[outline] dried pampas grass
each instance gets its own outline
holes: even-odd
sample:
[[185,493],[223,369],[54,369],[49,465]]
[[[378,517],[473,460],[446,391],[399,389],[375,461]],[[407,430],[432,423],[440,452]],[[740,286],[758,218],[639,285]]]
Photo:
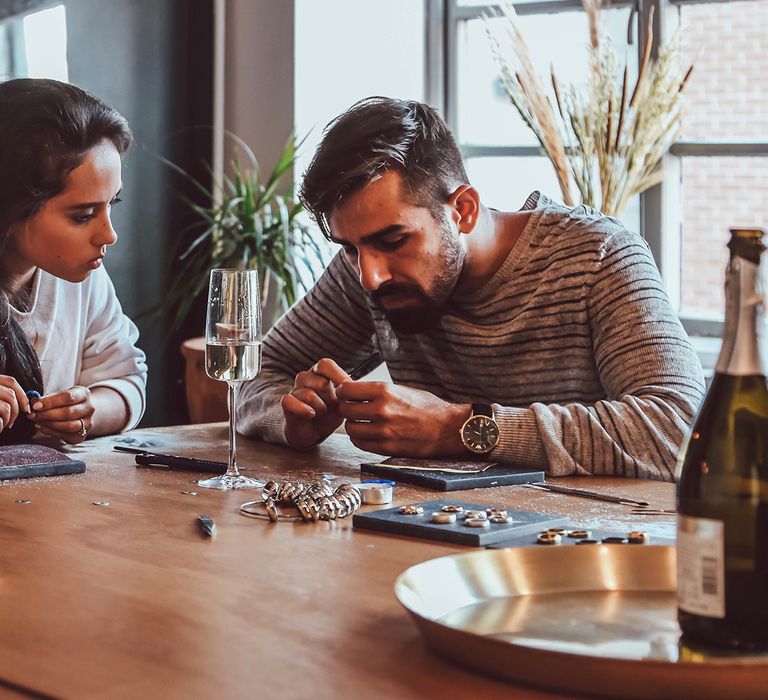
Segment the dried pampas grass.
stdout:
[[[509,99],[534,135],[555,169],[564,203],[571,205],[577,200],[613,216],[620,216],[631,197],[663,180],[661,160],[681,131],[682,92],[691,75],[693,65],[682,71],[679,60],[679,33],[659,50],[656,60],[651,58],[653,9],[648,18],[648,30],[636,81],[631,87],[626,64],[621,70],[609,37],[600,23],[601,0],[582,0],[589,22],[589,46],[590,68],[586,91],[582,96],[574,85],[560,85],[553,66],[550,76],[554,106],[543,81],[534,70],[529,50],[511,4],[498,8],[504,27],[504,37],[497,36],[486,16],[486,31],[493,54],[499,66],[501,82]],[[502,46],[508,42],[514,59],[509,60]]]

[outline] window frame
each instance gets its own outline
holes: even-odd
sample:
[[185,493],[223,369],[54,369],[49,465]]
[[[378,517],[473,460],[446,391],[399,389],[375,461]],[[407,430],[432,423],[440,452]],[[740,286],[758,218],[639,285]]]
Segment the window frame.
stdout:
[[[676,141],[662,163],[669,173],[664,182],[640,193],[640,233],[649,245],[672,299],[680,299],[680,261],[681,219],[679,189],[681,156],[706,157],[725,156],[768,157],[768,141],[714,141]],[[460,136],[457,114],[458,85],[457,42],[459,23],[478,18],[498,4],[493,2],[472,6],[460,6],[458,0],[424,0],[426,4],[427,31],[426,92],[429,102],[442,113],[453,133]],[[639,61],[647,34],[646,21],[652,6],[654,11],[651,53],[654,58],[676,24],[679,6],[698,3],[732,2],[736,0],[613,0],[611,8],[629,7],[638,18],[636,44]],[[493,146],[464,143],[459,142],[464,157],[543,156],[541,148],[535,145],[499,145]],[[513,3],[518,15],[549,14],[582,10],[581,0],[534,0],[530,2]],[[700,318],[681,314],[680,319],[689,335],[718,337],[722,335],[722,321],[709,318]]]
[[28,70],[27,65],[26,43],[24,32],[24,19],[31,14],[52,8],[65,2],[63,0],[13,0],[9,3],[0,4],[0,23],[5,32],[6,47],[9,53],[5,58],[8,64],[5,70],[3,67],[4,61],[0,60],[0,74],[3,80],[13,77],[27,75]]

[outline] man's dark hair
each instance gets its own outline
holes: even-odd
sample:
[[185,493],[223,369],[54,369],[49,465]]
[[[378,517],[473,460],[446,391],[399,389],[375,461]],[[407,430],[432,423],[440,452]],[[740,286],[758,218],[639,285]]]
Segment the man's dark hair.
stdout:
[[447,125],[435,110],[422,103],[383,97],[368,97],[358,102],[330,123],[305,175],[299,196],[303,204],[315,219],[326,237],[330,237],[329,215],[343,198],[359,190],[388,171],[396,171],[401,174],[407,195],[414,204],[427,207],[438,220],[442,206],[456,186],[468,181],[460,151]]

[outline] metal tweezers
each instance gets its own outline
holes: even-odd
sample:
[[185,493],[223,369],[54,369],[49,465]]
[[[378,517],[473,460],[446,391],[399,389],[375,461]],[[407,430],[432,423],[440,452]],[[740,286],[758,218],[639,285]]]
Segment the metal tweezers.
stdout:
[[383,363],[383,359],[378,351],[375,351],[363,361],[348,372],[351,379],[356,381],[361,379]]
[[639,515],[676,515],[677,511],[673,509],[660,509],[648,508],[633,508],[631,511],[632,514]]
[[556,485],[545,482],[537,482],[523,485],[527,487],[544,490],[597,500],[633,506],[637,506],[644,508],[650,505],[648,502],[636,500],[624,497],[614,496],[592,491]]

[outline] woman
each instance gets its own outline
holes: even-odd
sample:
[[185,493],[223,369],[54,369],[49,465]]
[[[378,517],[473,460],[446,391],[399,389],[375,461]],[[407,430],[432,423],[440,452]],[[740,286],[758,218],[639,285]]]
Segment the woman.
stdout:
[[[91,436],[108,434],[135,427],[144,411],[146,379],[145,355],[134,346],[139,334],[132,322],[124,316],[102,261],[108,248],[118,240],[110,220],[111,207],[117,203],[121,185],[121,158],[133,138],[124,117],[85,91],[65,83],[40,79],[19,79],[0,83],[0,328],[0,443],[25,441],[36,431],[75,444]],[[26,395],[32,389],[42,395],[40,399]]]

